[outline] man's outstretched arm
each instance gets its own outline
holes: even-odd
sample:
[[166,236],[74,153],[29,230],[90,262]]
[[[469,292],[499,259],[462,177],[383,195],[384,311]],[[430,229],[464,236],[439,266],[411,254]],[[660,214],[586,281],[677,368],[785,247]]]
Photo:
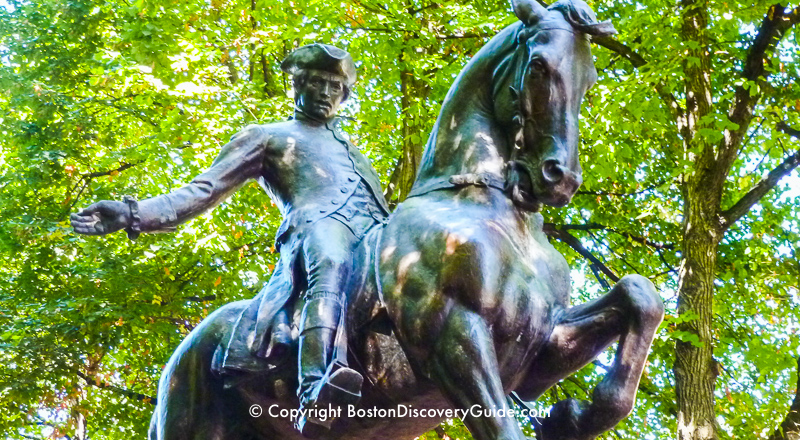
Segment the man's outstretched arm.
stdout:
[[223,148],[209,169],[196,177],[187,185],[168,194],[158,196],[138,202],[131,200],[125,202],[103,201],[94,204],[80,212],[71,215],[71,223],[76,232],[89,235],[103,235],[127,228],[132,238],[139,232],[168,232],[174,230],[177,225],[197,216],[220,203],[249,180],[258,177],[262,168],[264,152],[268,138],[262,127],[252,125],[237,134]]

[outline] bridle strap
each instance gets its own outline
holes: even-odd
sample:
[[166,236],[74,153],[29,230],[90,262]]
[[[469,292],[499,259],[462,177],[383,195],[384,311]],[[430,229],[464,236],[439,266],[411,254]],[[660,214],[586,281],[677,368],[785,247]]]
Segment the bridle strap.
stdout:
[[506,187],[505,180],[495,174],[487,173],[478,173],[476,174],[463,174],[433,179],[419,187],[415,187],[407,197],[410,198],[424,195],[434,191],[449,189],[459,189],[468,186],[472,186],[494,188],[504,192]]

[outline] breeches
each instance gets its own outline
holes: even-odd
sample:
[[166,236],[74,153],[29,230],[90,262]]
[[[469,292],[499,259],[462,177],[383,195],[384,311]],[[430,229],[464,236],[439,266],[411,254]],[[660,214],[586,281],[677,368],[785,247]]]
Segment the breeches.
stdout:
[[307,284],[305,299],[309,300],[317,297],[330,296],[341,299],[353,267],[353,252],[359,240],[350,228],[341,222],[333,218],[328,217],[318,221],[307,233],[302,245],[302,260],[303,268],[300,272],[305,272]]

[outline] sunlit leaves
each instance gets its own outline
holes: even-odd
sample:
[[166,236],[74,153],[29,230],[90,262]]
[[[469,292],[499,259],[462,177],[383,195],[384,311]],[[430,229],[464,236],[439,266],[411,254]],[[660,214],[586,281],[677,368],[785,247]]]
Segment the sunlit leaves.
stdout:
[[[256,185],[247,186],[210,214],[199,217],[171,235],[145,235],[131,243],[122,234],[101,238],[76,237],[65,222],[67,214],[95,201],[129,194],[143,198],[173,190],[207,167],[231,135],[248,124],[281,121],[291,114],[290,79],[277,68],[284,56],[299,45],[320,41],[348,48],[358,63],[359,79],[344,109],[347,130],[388,183],[405,141],[419,146],[427,137],[448,87],[469,58],[498,30],[515,20],[506,1],[254,1],[157,2],[152,0],[11,2],[0,8],[0,184],[0,280],[0,430],[10,439],[75,436],[77,413],[84,415],[92,439],[144,438],[152,405],[99,384],[154,397],[161,368],[182,338],[206,315],[226,302],[252,297],[274,268],[273,239],[281,215]],[[615,429],[621,438],[670,438],[676,420],[672,354],[675,341],[693,338],[676,330],[675,298],[682,245],[682,176],[694,169],[670,108],[659,93],[671,94],[679,104],[685,101],[682,67],[693,42],[680,39],[680,16],[673,1],[593,1],[599,19],[611,19],[620,33],[617,38],[648,61],[636,69],[624,58],[597,45],[593,48],[600,79],[584,100],[581,127],[584,184],[568,209],[544,211],[547,221],[563,225],[600,225],[572,231],[591,252],[618,274],[640,273],[652,279],[667,303],[668,317],[657,336],[633,414]],[[797,355],[800,203],[796,179],[778,187],[723,238],[717,277],[715,358],[719,364],[717,403],[723,437],[750,438],[770,432],[786,409]],[[766,66],[773,74],[768,84],[747,83],[748,91],[766,93],[727,183],[722,207],[729,207],[798,145],[773,129],[781,121],[800,128],[800,101],[797,30],[790,31]],[[702,124],[701,135],[714,142],[731,126],[726,110],[734,96],[748,45],[770,2],[711,2],[712,87],[716,109]],[[587,399],[612,359],[608,353],[539,399],[546,405],[568,396]],[[573,268],[574,304],[593,298],[603,292],[590,265],[567,246],[555,241]],[[452,438],[468,438],[462,423],[450,422],[440,429]]]

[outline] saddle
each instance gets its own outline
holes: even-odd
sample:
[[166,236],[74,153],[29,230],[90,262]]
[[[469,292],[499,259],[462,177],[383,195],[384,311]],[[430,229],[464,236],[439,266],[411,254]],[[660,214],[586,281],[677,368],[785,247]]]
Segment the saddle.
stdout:
[[[296,372],[298,330],[302,303],[297,300],[289,317],[292,331],[290,347],[282,355],[265,358],[272,330],[273,319],[289,300],[303,297],[302,291],[293,292],[290,283],[285,283],[286,290],[271,298],[265,296],[266,288],[261,291],[242,312],[235,323],[227,328],[212,358],[211,370],[224,380],[226,388],[235,387],[254,378],[285,373],[287,369]],[[358,365],[349,366],[348,355],[348,335],[375,332],[388,336],[392,335],[392,326],[381,297],[376,268],[377,248],[384,225],[378,223],[367,232],[354,251],[354,269],[348,282],[346,310],[341,316],[335,341],[333,369],[346,365],[359,371]],[[264,327],[265,320],[270,323]]]

